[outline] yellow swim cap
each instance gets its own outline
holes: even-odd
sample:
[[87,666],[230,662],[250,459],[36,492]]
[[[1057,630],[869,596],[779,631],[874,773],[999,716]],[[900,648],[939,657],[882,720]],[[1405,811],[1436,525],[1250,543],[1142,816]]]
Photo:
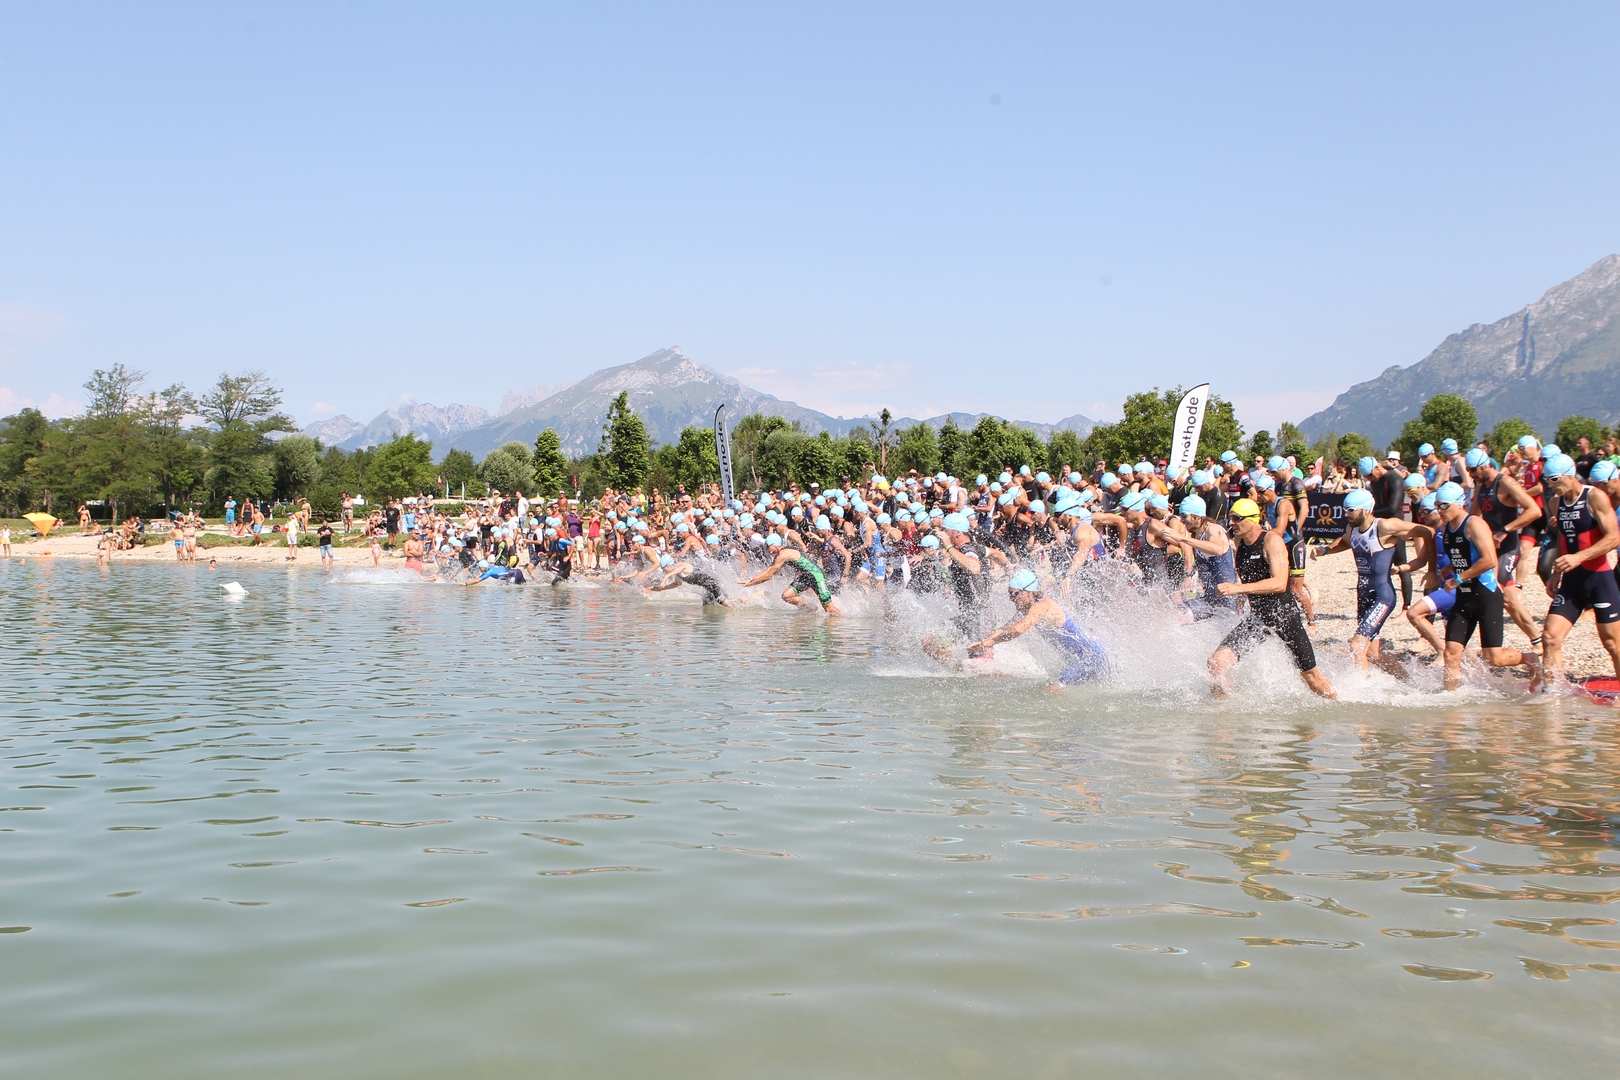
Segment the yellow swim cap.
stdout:
[[1255,521],[1261,520],[1262,511],[1256,502],[1247,498],[1242,498],[1233,503],[1229,512],[1230,516]]

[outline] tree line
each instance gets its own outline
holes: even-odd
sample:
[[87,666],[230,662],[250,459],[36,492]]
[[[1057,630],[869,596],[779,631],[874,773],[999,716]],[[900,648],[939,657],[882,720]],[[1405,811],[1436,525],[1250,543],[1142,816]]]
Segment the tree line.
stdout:
[[[281,410],[282,391],[262,370],[222,376],[205,391],[194,395],[179,384],[147,392],[145,373],[117,365],[85,383],[89,404],[82,415],[51,421],[32,408],[0,420],[0,517],[38,510],[69,517],[82,502],[105,504],[112,518],[197,506],[216,514],[227,497],[261,500],[308,498],[318,513],[336,513],[344,491],[374,500],[426,493],[474,497],[492,490],[547,496],[576,491],[593,498],[606,489],[690,489],[719,480],[719,468],[711,429],[688,425],[673,442],[655,447],[624,392],[611,402],[596,451],[570,459],[555,430],[541,430],[534,443],[508,442],[479,460],[455,448],[435,464],[432,443],[407,433],[374,447],[348,452],[301,433]],[[1162,457],[1168,452],[1183,387],[1130,394],[1119,422],[1098,425],[1083,438],[1076,431],[1058,430],[1047,437],[990,415],[965,429],[948,419],[938,430],[925,422],[897,428],[890,412],[839,437],[808,432],[780,417],[753,413],[738,420],[730,433],[734,481],[744,488],[837,483],[840,476],[944,472],[966,478],[1026,465],[1047,471]],[[1211,395],[1196,460],[1232,451],[1352,464],[1365,455],[1382,456],[1365,435],[1328,433],[1310,444],[1290,422],[1246,436],[1230,402]],[[1463,448],[1475,444],[1479,419],[1470,401],[1443,393],[1428,400],[1390,446],[1415,466],[1419,446],[1452,438]],[[1550,439],[1570,450],[1583,435],[1597,448],[1612,434],[1596,419],[1575,415],[1562,421]],[[1498,458],[1532,428],[1519,418],[1498,422],[1482,439]]]

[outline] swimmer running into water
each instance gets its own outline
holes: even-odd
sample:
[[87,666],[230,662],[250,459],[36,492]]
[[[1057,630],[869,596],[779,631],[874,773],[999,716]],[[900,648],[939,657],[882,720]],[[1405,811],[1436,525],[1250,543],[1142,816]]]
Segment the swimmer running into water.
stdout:
[[716,578],[704,571],[696,568],[688,560],[677,561],[672,556],[664,555],[659,560],[664,575],[661,583],[642,590],[648,595],[677,588],[683,585],[693,585],[703,590],[703,605],[716,604],[729,607],[729,601],[725,599],[721,584]]
[[1009,595],[1019,615],[1016,621],[996,630],[968,646],[968,656],[972,658],[984,655],[996,643],[1007,641],[1033,631],[1064,654],[1065,666],[1057,679],[1058,685],[1070,685],[1099,678],[1107,673],[1110,665],[1105,650],[1054,600],[1043,596],[1035,572],[1020,568],[1008,581]]
[[796,576],[782,594],[782,599],[791,604],[806,606],[803,593],[813,592],[828,616],[839,615],[821,568],[802,551],[783,542],[782,537],[774,533],[767,538],[767,548],[779,549],[771,565],[762,572],[747,580],[738,579],[738,584],[746,588],[762,584],[784,569],[791,567],[796,571]]

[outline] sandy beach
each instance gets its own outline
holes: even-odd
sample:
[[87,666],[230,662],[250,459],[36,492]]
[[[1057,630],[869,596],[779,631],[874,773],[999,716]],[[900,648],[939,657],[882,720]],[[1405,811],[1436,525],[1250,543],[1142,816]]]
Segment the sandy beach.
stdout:
[[[1310,634],[1317,647],[1327,651],[1346,650],[1355,625],[1355,564],[1347,553],[1311,561],[1307,578],[1316,599],[1317,623]],[[301,546],[296,560],[288,561],[286,548],[280,544],[283,534],[276,533],[272,546],[220,546],[198,551],[198,564],[205,567],[212,558],[220,570],[239,565],[280,565],[292,569],[321,570],[318,548],[313,543]],[[1565,646],[1566,670],[1572,676],[1611,674],[1612,667],[1598,640],[1592,620],[1584,617],[1570,634]],[[57,533],[44,540],[14,541],[14,558],[42,557],[84,559],[96,558],[96,537]],[[1429,655],[1431,651],[1399,611],[1386,622],[1383,633],[1384,649],[1403,661]],[[173,545],[167,542],[113,554],[113,564],[175,561]],[[372,564],[369,552],[357,533],[350,536],[358,546],[335,548],[334,556],[337,567],[360,567]],[[1524,590],[1531,613],[1538,623],[1544,619],[1550,601],[1539,579],[1531,577]],[[1504,642],[1508,647],[1529,648],[1524,634],[1509,621]],[[383,554],[384,565],[400,565],[402,561],[397,552]],[[223,530],[206,532],[206,536],[224,538]]]

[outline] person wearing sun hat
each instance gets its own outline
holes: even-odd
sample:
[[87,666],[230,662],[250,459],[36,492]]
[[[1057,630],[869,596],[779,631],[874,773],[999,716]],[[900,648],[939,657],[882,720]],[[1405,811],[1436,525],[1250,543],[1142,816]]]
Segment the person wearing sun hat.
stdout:
[[1569,631],[1587,609],[1593,612],[1600,642],[1610,657],[1616,678],[1620,678],[1620,593],[1614,573],[1616,548],[1620,546],[1620,529],[1613,504],[1605,490],[1583,484],[1573,458],[1561,453],[1544,460],[1543,476],[1548,492],[1547,516],[1555,525],[1560,554],[1554,562],[1546,590],[1553,598],[1547,615],[1544,632],[1546,671],[1559,674],[1563,667],[1562,646]]
[[1223,597],[1243,596],[1249,601],[1248,611],[1208,659],[1214,696],[1225,698],[1231,692],[1231,672],[1241,657],[1270,636],[1279,639],[1290,653],[1308,688],[1323,698],[1336,698],[1335,690],[1319,668],[1296,595],[1289,589],[1289,557],[1281,536],[1264,528],[1264,510],[1252,499],[1238,499],[1230,509],[1231,536],[1235,543],[1234,560],[1238,582],[1219,582],[1216,592]]
[[[1443,548],[1450,563],[1446,577],[1456,585],[1456,598],[1447,622],[1444,683],[1446,690],[1456,689],[1462,682],[1461,664],[1468,642],[1478,630],[1483,657],[1493,667],[1526,666],[1532,674],[1532,691],[1539,686],[1540,665],[1535,653],[1504,648],[1504,625],[1505,605],[1502,591],[1496,580],[1497,556],[1489,525],[1480,517],[1469,512],[1469,499],[1459,484],[1447,481],[1434,494],[1442,522],[1435,547]],[[1431,557],[1430,568],[1438,573],[1438,560]]]

